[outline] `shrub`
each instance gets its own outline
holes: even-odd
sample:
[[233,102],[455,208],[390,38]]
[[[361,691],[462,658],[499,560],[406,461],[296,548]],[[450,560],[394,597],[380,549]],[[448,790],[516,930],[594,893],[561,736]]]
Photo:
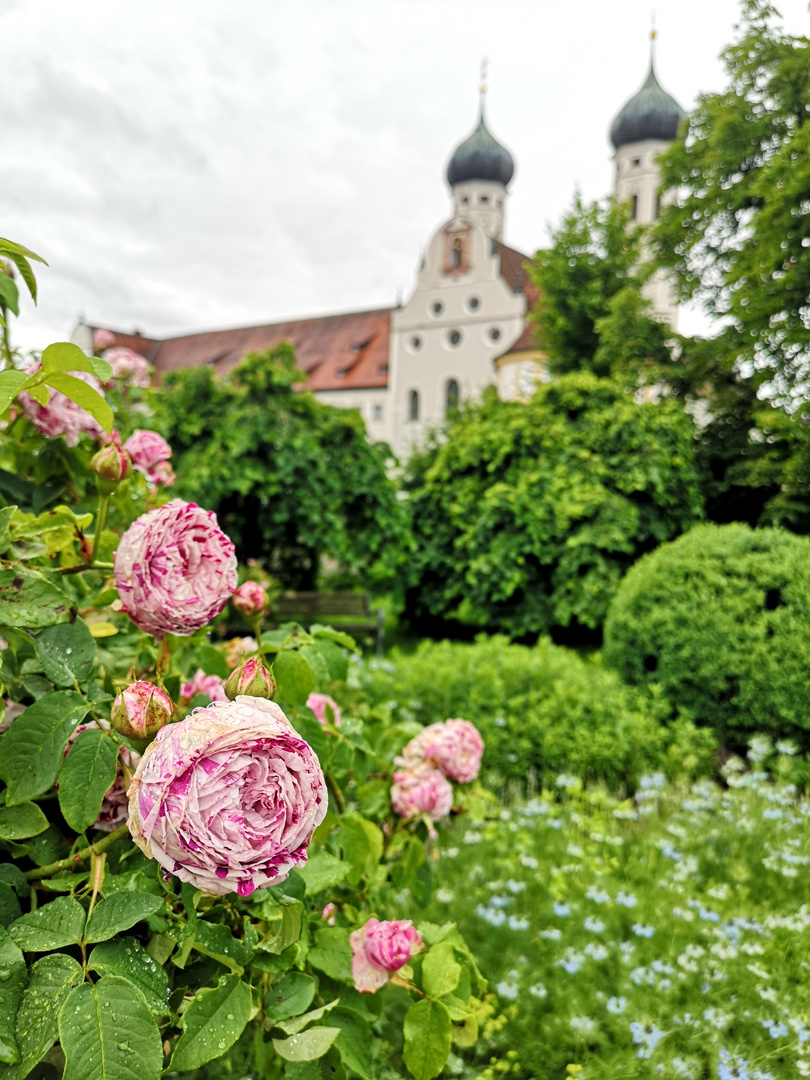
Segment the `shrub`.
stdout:
[[711,770],[713,739],[684,721],[663,725],[660,716],[669,710],[654,695],[625,686],[614,672],[544,639],[535,647],[510,644],[504,636],[479,637],[474,644],[423,642],[413,656],[395,656],[393,664],[370,661],[360,669],[359,692],[370,705],[384,705],[424,724],[456,716],[473,721],[483,734],[486,744],[484,763],[489,784],[548,780],[553,784],[558,774],[572,772],[585,779],[603,781],[613,788],[632,787],[644,771],[662,769],[670,774],[686,769]]
[[715,726],[722,740],[738,747],[747,733],[758,731],[797,737],[806,746],[810,746],[810,698],[807,683],[810,660],[810,540],[776,529],[751,530],[747,525],[701,526],[644,557],[631,569],[614,598],[605,627],[605,660],[630,684],[658,684],[676,708],[700,723]]

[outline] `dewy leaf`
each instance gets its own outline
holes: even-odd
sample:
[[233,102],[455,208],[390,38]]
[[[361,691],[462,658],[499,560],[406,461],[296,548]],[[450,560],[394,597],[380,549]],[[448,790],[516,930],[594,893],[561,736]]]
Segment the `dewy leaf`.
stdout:
[[308,958],[312,966],[337,980],[352,983],[351,960],[352,955],[348,929],[337,927],[324,927],[317,931],[315,936],[316,946],[309,951]]
[[179,1071],[190,1071],[215,1058],[221,1057],[233,1044],[241,1034],[249,1019],[252,1004],[250,988],[236,975],[230,974],[222,977],[216,987],[198,992],[181,1017],[182,1035],[175,1048],[170,1068]]
[[87,926],[84,938],[87,943],[106,941],[121,932],[130,928],[140,921],[155,913],[164,906],[162,898],[154,895],[142,893],[119,892],[100,902],[93,910],[87,921]]
[[316,1027],[283,1040],[273,1039],[273,1045],[277,1053],[286,1061],[293,1062],[311,1061],[321,1057],[327,1052],[339,1034],[341,1029],[334,1027]]
[[27,381],[28,377],[26,372],[10,369],[0,372],[0,415],[6,412],[22,386]]
[[427,996],[433,998],[439,998],[451,992],[457,987],[461,973],[461,967],[455,959],[453,945],[446,940],[432,946],[425,955],[422,966],[422,988]]
[[215,924],[201,920],[197,923],[194,944],[194,949],[217,960],[240,975],[245,967],[250,962],[255,950],[244,942],[234,937],[228,927],[223,924]]
[[341,1006],[330,1015],[330,1025],[338,1026],[342,1030],[334,1043],[344,1065],[350,1070],[357,1073],[364,1080],[372,1080],[372,1051],[373,1035],[369,1023],[357,1013]]
[[97,820],[104,796],[115,781],[118,755],[118,743],[100,729],[93,728],[80,732],[60,767],[58,795],[60,809],[68,824],[75,832],[80,833],[93,825]]
[[432,1080],[442,1071],[451,1050],[452,1024],[448,1011],[441,1002],[424,999],[413,1004],[405,1015],[403,1027],[405,1041],[403,1055],[405,1063],[415,1080]]
[[0,839],[16,841],[37,835],[48,828],[48,820],[40,807],[30,801],[9,807],[0,807]]
[[337,857],[327,852],[319,852],[308,859],[307,863],[297,869],[306,884],[307,895],[313,896],[340,883],[345,878],[349,871],[349,865]]
[[74,376],[61,373],[49,373],[44,380],[47,385],[62,393],[88,412],[108,434],[113,429],[114,417],[111,409],[102,396],[93,388]]
[[12,1065],[21,1060],[15,1033],[15,1018],[27,975],[26,965],[21,949],[12,939],[5,929],[0,928],[0,972],[3,976],[0,986],[0,994],[3,1000],[0,1010],[0,1063]]
[[96,984],[84,983],[71,991],[59,1013],[59,1039],[66,1056],[66,1064],[62,1080],[159,1080],[162,1071],[163,1055],[161,1036],[156,1021],[140,991],[123,979],[115,976],[103,976]]
[[266,1015],[269,1020],[283,1020],[292,1016],[298,1016],[307,1010],[314,997],[316,982],[313,977],[297,971],[293,971],[285,975],[267,991],[266,1002]]
[[62,590],[46,576],[30,568],[17,567],[0,570],[0,624],[14,628],[35,629],[68,621],[73,611],[72,602]]
[[158,964],[135,938],[126,936],[97,945],[90,954],[88,967],[102,975],[117,975],[135,985],[143,994],[151,1011],[159,1015],[165,1015],[169,1011],[167,1002],[169,982],[168,976],[163,967]]
[[8,784],[7,805],[23,803],[47,791],[55,781],[67,740],[70,734],[87,713],[90,704],[78,692],[65,690],[45,695],[26,709],[0,741],[0,777]]
[[26,952],[44,952],[79,943],[82,939],[85,922],[85,911],[76,899],[68,897],[60,897],[25,915],[10,925],[8,932],[16,944]]
[[293,1035],[297,1034],[301,1031],[309,1024],[316,1020],[320,1020],[325,1014],[335,1008],[339,1002],[339,998],[336,998],[325,1005],[304,1014],[286,1020],[278,1021],[276,1025],[288,1035]]
[[60,1010],[70,990],[84,981],[84,975],[78,962],[66,954],[56,953],[42,957],[31,966],[27,985],[22,996],[16,1020],[16,1036],[20,1052],[19,1077],[26,1077],[52,1046],[58,1037],[58,1018]]
[[81,619],[77,618],[74,624],[62,624],[44,629],[36,638],[36,645],[46,676],[55,684],[61,686],[72,686],[74,681],[83,682],[91,675],[96,653],[96,643],[87,626]]
[[285,649],[278,654],[273,665],[273,674],[276,680],[279,696],[284,700],[292,705],[304,705],[315,684],[315,674],[310,666],[301,654],[295,650]]

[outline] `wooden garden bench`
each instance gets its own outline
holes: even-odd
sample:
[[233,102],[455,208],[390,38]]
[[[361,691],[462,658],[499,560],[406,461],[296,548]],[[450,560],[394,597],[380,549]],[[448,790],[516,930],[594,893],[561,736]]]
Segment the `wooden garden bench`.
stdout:
[[354,634],[361,633],[374,635],[377,656],[383,656],[384,632],[384,614],[382,609],[372,611],[368,594],[343,592],[336,593],[316,592],[287,592],[281,594],[274,602],[270,617],[276,624],[291,621],[298,622],[306,627],[317,622],[331,623],[336,628]]

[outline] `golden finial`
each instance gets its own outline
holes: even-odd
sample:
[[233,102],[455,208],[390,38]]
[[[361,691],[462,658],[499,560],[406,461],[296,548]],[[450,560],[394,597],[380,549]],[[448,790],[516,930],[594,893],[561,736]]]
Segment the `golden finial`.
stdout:
[[482,58],[481,65],[481,79],[479,87],[479,93],[483,96],[487,91],[487,85],[486,80],[488,63],[486,58]]

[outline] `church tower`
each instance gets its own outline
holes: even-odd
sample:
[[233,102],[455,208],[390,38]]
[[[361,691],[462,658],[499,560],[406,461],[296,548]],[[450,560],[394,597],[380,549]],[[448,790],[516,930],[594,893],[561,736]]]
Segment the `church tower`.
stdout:
[[[660,173],[657,158],[677,137],[679,125],[686,115],[676,100],[660,86],[655,72],[654,59],[655,30],[651,32],[650,66],[646,80],[638,92],[626,102],[613,121],[609,136],[615,150],[614,196],[617,201],[630,203],[633,223],[646,226],[656,220],[662,204],[676,197],[676,193],[658,195]],[[677,307],[670,284],[665,274],[658,272],[645,287],[645,295],[651,302],[655,315],[677,329]]]
[[476,128],[454,151],[448,164],[446,176],[452,192],[454,216],[476,222],[490,238],[502,241],[506,190],[514,174],[515,168],[512,156],[492,135],[487,128],[484,115],[485,88],[482,83],[480,94],[479,119]]

